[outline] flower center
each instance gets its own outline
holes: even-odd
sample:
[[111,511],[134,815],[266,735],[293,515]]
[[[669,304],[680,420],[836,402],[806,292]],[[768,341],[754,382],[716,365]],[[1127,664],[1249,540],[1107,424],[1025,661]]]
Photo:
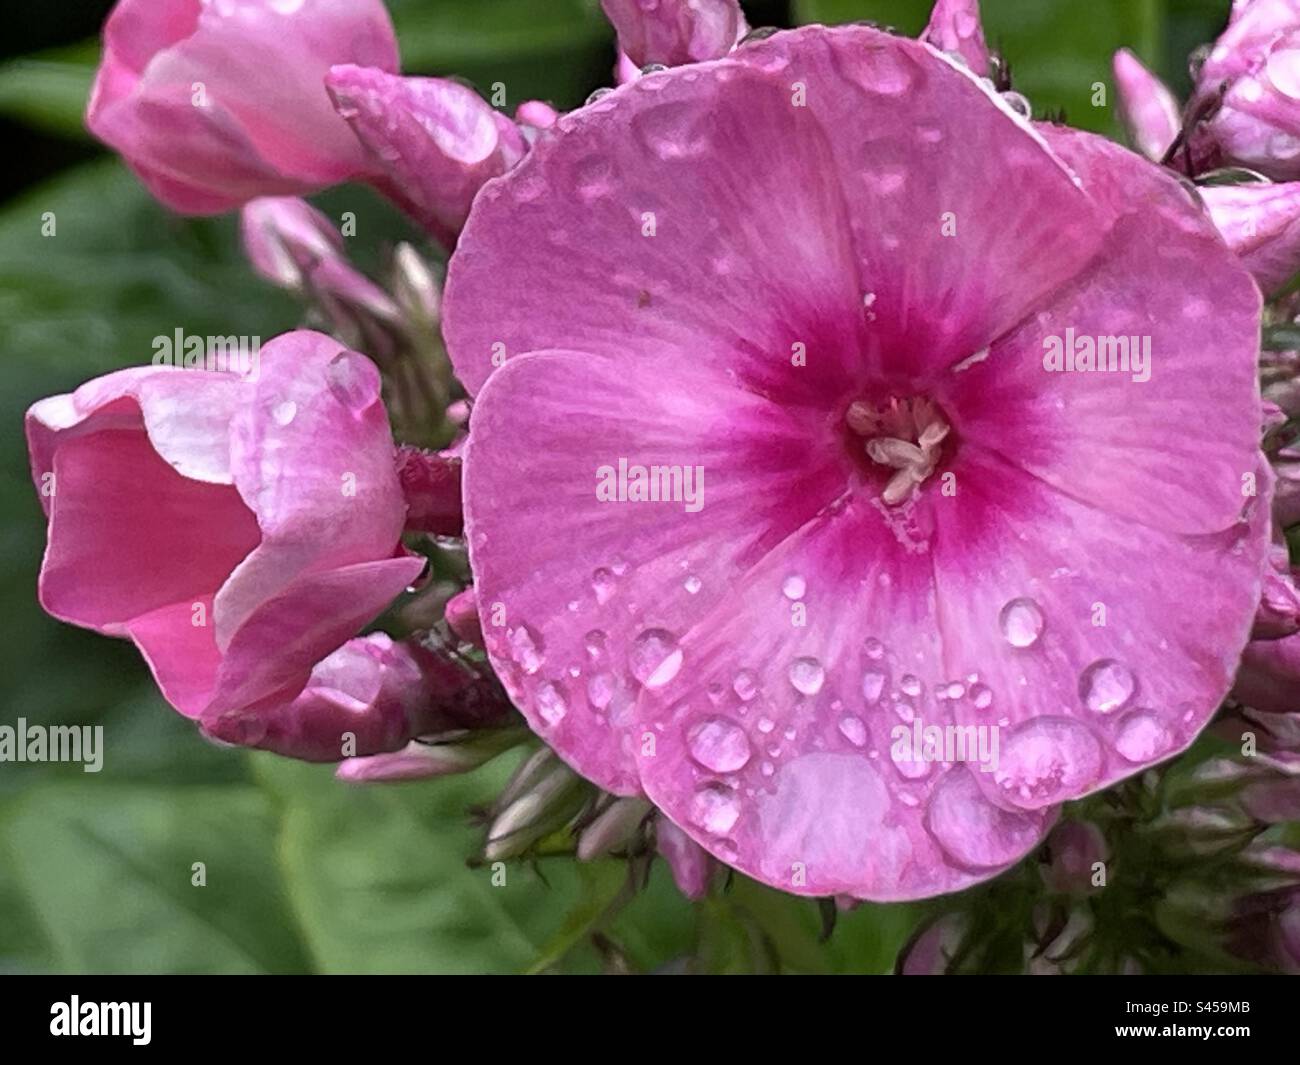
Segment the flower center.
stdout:
[[845,422],[852,433],[865,439],[865,452],[873,462],[895,471],[882,492],[882,500],[893,507],[908,500],[916,487],[926,480],[934,470],[940,457],[942,441],[948,436],[950,426],[936,406],[924,396],[901,400],[894,398],[879,406],[860,400],[853,402],[846,411]]

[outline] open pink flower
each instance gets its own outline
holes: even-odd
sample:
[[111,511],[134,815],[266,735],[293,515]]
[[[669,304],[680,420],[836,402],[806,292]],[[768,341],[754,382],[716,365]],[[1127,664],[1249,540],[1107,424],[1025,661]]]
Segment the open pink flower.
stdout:
[[93,380],[72,393],[41,400],[27,414],[31,468],[49,518],[48,541],[38,590],[43,608],[59,619],[136,642],[167,700],[186,716],[207,723],[230,713],[275,708],[302,693],[318,664],[381,612],[421,572],[422,559],[408,556],[400,544],[406,506],[394,466],[394,448],[373,364],[324,335],[303,330],[268,342],[250,374],[162,366],[127,369]]
[[228,211],[255,197],[312,192],[373,169],[373,162],[331,105],[322,83],[331,65],[353,63],[395,71],[399,63],[396,39],[382,0],[221,0],[119,0],[104,28],[104,56],[93,87],[86,118],[90,131],[120,152],[154,195],[174,210],[191,215]]
[[[1226,693],[1256,609],[1267,542],[1267,478],[1258,449],[1260,405],[1254,373],[1260,295],[1179,183],[1129,152],[1088,134],[1024,123],[968,71],[925,45],[861,27],[807,28],[745,45],[724,60],[646,76],[563,118],[515,171],[480,194],[450,268],[444,315],[452,361],[477,400],[465,464],[466,528],[487,649],[508,690],[535,729],[578,771],[617,794],[643,793],[721,860],[785,890],[896,900],[954,890],[1014,863],[1042,837],[1057,804],[1103,787],[1188,746]],[[1145,372],[1049,372],[1050,355],[1069,339],[1132,335],[1151,339]],[[915,729],[961,727],[999,751],[909,750]]]

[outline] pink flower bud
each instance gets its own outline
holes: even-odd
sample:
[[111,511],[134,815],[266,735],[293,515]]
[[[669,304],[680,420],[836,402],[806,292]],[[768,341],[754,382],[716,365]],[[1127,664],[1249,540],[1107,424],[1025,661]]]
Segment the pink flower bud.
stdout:
[[602,0],[602,8],[617,32],[620,48],[637,68],[653,63],[672,66],[718,58],[729,52],[747,29],[737,0],[660,0],[654,5],[638,0]]
[[343,65],[330,70],[326,83],[335,106],[386,172],[386,179],[375,183],[447,247],[453,246],[476,194],[485,182],[511,169],[527,151],[527,143],[511,120],[493,109],[471,89],[457,82],[433,78],[402,78],[378,69]]
[[461,504],[461,460],[449,451],[433,452],[405,444],[397,451],[397,472],[408,507],[406,522],[407,528],[439,535],[455,536],[460,534],[463,524]]
[[1282,287],[1300,271],[1300,182],[1280,184],[1255,183],[1230,186],[1204,186],[1200,193],[1218,230],[1267,295]]
[[1172,92],[1128,49],[1121,49],[1114,55],[1113,68],[1120,116],[1135,148],[1149,159],[1160,162],[1177,136],[1181,125],[1180,107]]
[[258,274],[280,287],[295,288],[302,286],[304,271],[308,271],[320,260],[344,256],[343,240],[338,230],[325,215],[298,197],[262,197],[246,203],[241,212],[241,234],[245,253]]
[[988,76],[990,67],[990,58],[982,28],[978,0],[936,0],[929,22],[920,39],[941,51],[960,56],[972,71],[981,76]]
[[371,168],[365,152],[331,107],[322,82],[331,65],[356,63],[391,71],[399,69],[396,39],[382,0],[305,0],[292,6],[272,0],[234,0],[217,4],[183,0],[120,0],[105,25],[103,58],[92,89],[86,120],[91,132],[120,152],[154,195],[172,209],[188,214],[211,214],[229,210],[260,196],[308,193],[352,178]]
[[475,594],[473,588],[467,588],[452,597],[446,604],[444,611],[445,620],[454,634],[463,641],[482,648],[483,644],[481,624]]
[[32,472],[49,519],[47,548],[39,582],[40,602],[56,618],[136,642],[166,698],[186,717],[205,720],[243,710],[290,703],[310,684],[316,667],[383,610],[421,571],[424,560],[408,555],[399,543],[406,509],[395,467],[395,451],[374,364],[322,334],[302,330],[277,338],[256,352],[250,373],[156,365],[119,371],[33,405],[26,418]]
[[1081,821],[1066,821],[1054,828],[1047,838],[1045,853],[1048,861],[1042,868],[1043,878],[1048,887],[1057,892],[1076,894],[1090,894],[1100,888],[1096,883],[1096,863],[1104,863],[1109,855],[1109,849],[1102,831],[1093,823]]
[[676,885],[683,896],[693,901],[703,898],[707,893],[716,863],[708,853],[668,818],[661,816],[656,820],[656,844],[658,852],[668,864]]
[[1273,640],[1290,636],[1300,630],[1300,591],[1297,587],[1294,572],[1289,562],[1288,550],[1285,543],[1276,543],[1272,546],[1268,566],[1265,570],[1260,603],[1251,636],[1256,640]]
[[1300,178],[1300,4],[1294,0],[1259,0],[1234,7],[1231,23],[1211,49],[1198,74],[1191,110],[1211,116],[1192,131],[1191,151],[1195,168],[1201,170],[1223,165],[1245,166],[1280,181]]

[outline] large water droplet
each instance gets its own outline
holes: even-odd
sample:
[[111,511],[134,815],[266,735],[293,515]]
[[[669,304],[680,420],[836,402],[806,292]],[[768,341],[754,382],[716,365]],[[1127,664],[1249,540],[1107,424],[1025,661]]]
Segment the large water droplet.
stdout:
[[1098,713],[1109,714],[1126,707],[1136,691],[1136,680],[1132,672],[1123,664],[1112,659],[1102,659],[1093,663],[1084,670],[1080,678],[1079,687],[1080,697],[1087,708]]
[[558,685],[548,681],[538,686],[534,698],[535,708],[547,725],[556,726],[563,720],[568,708],[564,695]]
[[662,629],[649,629],[642,632],[634,641],[629,651],[629,667],[634,677],[648,689],[659,688],[671,682],[679,672],[683,661],[683,653],[672,634]]
[[380,382],[378,371],[370,360],[355,352],[343,350],[331,360],[326,369],[327,384],[331,392],[340,403],[352,413],[360,414],[379,398]]
[[697,594],[702,589],[702,580],[697,576],[692,575],[686,578],[683,585],[684,589],[691,595]]
[[999,614],[999,624],[1004,637],[1013,646],[1019,648],[1028,648],[1038,641],[1044,627],[1043,614],[1035,601],[1028,598],[1015,598],[1006,603]]
[[825,671],[821,664],[816,658],[806,656],[795,659],[790,665],[788,672],[790,682],[795,689],[803,695],[810,696],[816,695],[823,687],[825,680]]
[[692,757],[706,769],[719,773],[735,772],[747,764],[751,755],[750,743],[743,729],[738,724],[724,717],[711,717],[695,724],[689,731],[687,743]]
[[1116,750],[1128,761],[1134,763],[1146,763],[1157,760],[1171,750],[1175,742],[1175,736],[1162,720],[1146,710],[1138,708],[1121,721],[1115,742]]
[[1073,719],[1061,717],[1038,717],[1018,725],[1002,742],[993,778],[1004,798],[1014,806],[1035,809],[1077,797],[1097,780],[1103,763],[1100,743],[1087,727]]
[[782,588],[783,595],[788,599],[796,601],[802,599],[806,592],[806,584],[805,579],[797,575],[791,575],[786,578],[783,583]]
[[737,798],[729,789],[718,785],[709,785],[699,790],[692,799],[689,814],[691,820],[696,826],[713,835],[725,835],[734,827],[740,816],[740,806]]

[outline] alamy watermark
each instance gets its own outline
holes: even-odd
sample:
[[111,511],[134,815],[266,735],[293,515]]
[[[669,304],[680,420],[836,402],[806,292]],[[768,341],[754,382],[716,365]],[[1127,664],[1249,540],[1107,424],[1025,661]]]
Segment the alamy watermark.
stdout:
[[898,724],[891,731],[891,759],[896,763],[976,763],[981,772],[996,772],[999,762],[999,727],[995,725],[926,725],[917,717],[909,724]]
[[26,719],[20,717],[15,726],[0,724],[0,762],[38,763],[57,762],[83,763],[83,772],[98,773],[103,766],[103,726],[28,725]]
[[1050,335],[1044,338],[1043,368],[1049,372],[1108,373],[1129,373],[1134,382],[1143,383],[1151,378],[1151,354],[1152,338],[1148,336],[1102,335],[1079,334],[1071,327],[1066,329],[1064,335]]
[[630,463],[626,457],[617,459],[617,466],[603,465],[596,468],[596,499],[602,502],[665,502],[682,503],[686,512],[695,513],[702,509],[704,502],[704,467],[699,465],[642,465]]
[[172,335],[158,335],[152,340],[153,354],[152,363],[156,366],[166,365],[186,369],[195,369],[238,374],[256,380],[260,367],[261,338],[257,336],[188,335],[178,326]]

